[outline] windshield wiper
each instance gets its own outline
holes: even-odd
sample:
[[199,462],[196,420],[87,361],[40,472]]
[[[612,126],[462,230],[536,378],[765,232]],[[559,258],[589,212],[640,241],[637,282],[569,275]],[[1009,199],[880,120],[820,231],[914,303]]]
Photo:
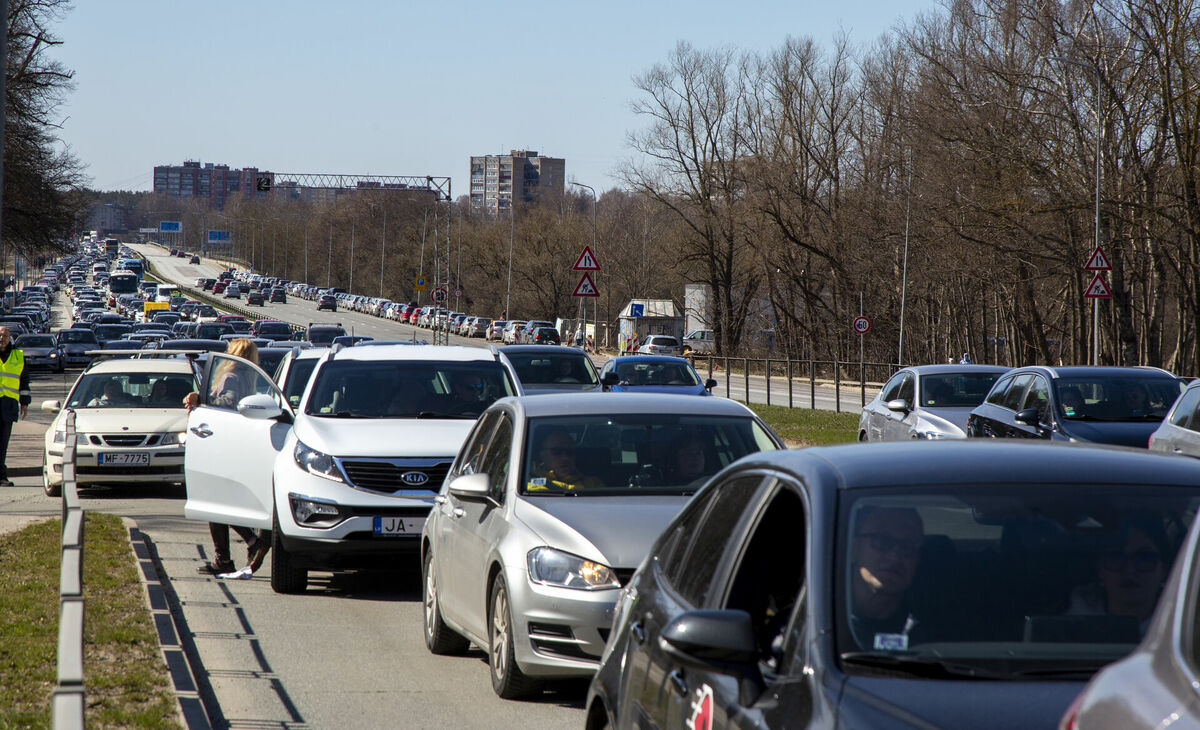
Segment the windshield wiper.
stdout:
[[1107,660],[1098,659],[1093,661],[1072,666],[1060,666],[1034,667],[1015,671],[1011,673],[1014,678],[1033,677],[1077,677],[1083,679],[1088,679],[1101,669],[1118,660],[1118,657]]
[[416,418],[421,419],[463,419],[476,420],[479,414],[459,414],[445,413],[430,411],[422,411],[417,413]]
[[367,418],[369,417],[349,411],[342,410],[344,411],[339,411],[329,414],[319,414],[321,417],[332,418],[357,419],[362,418]]
[[840,655],[842,661],[850,665],[885,669],[925,678],[984,679],[988,680],[1007,679],[1010,675],[1000,674],[973,665],[956,663],[927,656],[902,655],[872,652],[847,652]]

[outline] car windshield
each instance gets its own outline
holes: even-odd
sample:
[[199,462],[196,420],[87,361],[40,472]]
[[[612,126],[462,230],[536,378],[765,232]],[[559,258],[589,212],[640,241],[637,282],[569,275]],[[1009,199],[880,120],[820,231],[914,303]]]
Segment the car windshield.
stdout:
[[18,348],[33,347],[33,348],[50,347],[56,347],[54,337],[45,335],[22,335],[16,339],[14,346]]
[[111,373],[105,374],[93,373],[82,375],[69,396],[66,408],[183,408],[183,398],[189,393],[196,390],[195,380],[189,373],[145,372],[141,373]]
[[615,371],[621,383],[628,385],[673,386],[694,386],[700,384],[696,374],[686,362],[658,361],[621,362],[615,365]]
[[835,599],[838,650],[848,671],[878,672],[880,667],[901,672],[935,665],[1010,677],[1088,674],[1130,652],[1144,635],[1169,568],[1200,502],[1200,489],[1137,484],[1093,487],[1049,484],[1001,484],[984,486],[848,491],[840,504]]
[[334,338],[344,335],[345,333],[343,329],[339,327],[316,327],[308,329],[308,340],[318,346],[327,346],[331,344]]
[[58,333],[59,341],[65,344],[93,344],[97,342],[95,335],[91,330],[63,330]]
[[306,414],[325,417],[354,418],[426,418],[475,419],[498,398],[516,395],[503,367],[495,361],[466,362],[333,360],[324,364],[318,371],[305,407]]
[[578,495],[599,496],[618,494],[692,494],[717,471],[746,454],[777,448],[769,434],[751,417],[645,413],[633,414],[546,417],[530,419],[520,492],[532,496]]
[[519,379],[523,384],[536,385],[548,384],[563,385],[565,389],[593,389],[598,383],[594,370],[586,363],[586,355],[562,354],[514,353],[505,352],[516,371]]
[[284,334],[291,335],[291,328],[284,322],[261,322],[258,330],[260,334]]
[[994,383],[1003,373],[944,373],[921,375],[920,380],[920,405],[924,408],[964,407],[974,407],[981,404]]
[[1160,421],[1185,387],[1182,381],[1171,378],[1122,375],[1109,377],[1060,378],[1055,385],[1062,416],[1067,419],[1106,421]]

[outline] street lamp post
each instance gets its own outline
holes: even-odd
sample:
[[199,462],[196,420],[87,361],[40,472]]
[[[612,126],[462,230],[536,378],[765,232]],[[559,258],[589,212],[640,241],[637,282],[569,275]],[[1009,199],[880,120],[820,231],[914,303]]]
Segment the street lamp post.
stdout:
[[512,319],[511,300],[511,285],[513,254],[515,231],[515,227],[513,205],[513,200],[510,195],[509,203],[510,215],[510,242],[508,260],[508,268],[506,292],[505,313],[505,318]]
[[[580,187],[587,188],[591,193],[593,197],[593,237],[592,250],[593,256],[598,257],[597,248],[597,218],[598,200],[595,189],[588,185],[577,182],[573,182],[570,184]],[[594,322],[595,324],[593,337],[595,343],[599,344],[599,324],[598,309],[599,297],[595,297],[594,312]]]
[[381,238],[381,252],[379,296],[382,299],[384,291],[384,271],[385,261],[387,210],[385,205],[383,213],[383,218]]
[[[1078,61],[1062,57],[1050,57],[1051,60],[1081,68],[1093,72],[1095,80],[1095,111],[1097,124],[1095,154],[1095,201],[1094,244],[1096,250],[1100,248],[1100,235],[1102,155],[1101,147],[1102,133],[1101,99],[1102,89],[1102,73],[1098,65]],[[1093,342],[1092,365],[1099,365],[1099,298],[1093,298]]]

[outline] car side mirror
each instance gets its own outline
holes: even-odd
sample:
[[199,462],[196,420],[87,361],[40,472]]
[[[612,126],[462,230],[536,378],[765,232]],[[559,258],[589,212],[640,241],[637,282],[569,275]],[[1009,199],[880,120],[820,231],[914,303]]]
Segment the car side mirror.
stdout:
[[1016,413],[1014,418],[1015,422],[1021,424],[1033,427],[1037,427],[1040,425],[1039,420],[1039,409],[1035,408],[1028,408],[1020,410]]
[[665,654],[686,667],[729,675],[738,681],[740,698],[743,706],[749,706],[762,691],[763,679],[758,663],[760,657],[752,617],[744,610],[693,610],[680,613],[663,628],[658,641],[659,647]]
[[710,378],[705,381],[704,386],[706,390],[710,392],[716,387],[717,387],[718,383],[715,379]]
[[265,394],[254,394],[243,398],[238,402],[237,407],[238,412],[245,417],[256,420],[267,420],[276,418],[284,412],[272,396]]
[[55,400],[46,400],[41,403],[41,410],[51,413],[58,413],[61,409],[61,401]]
[[910,409],[908,402],[904,399],[894,399],[887,402],[885,406],[887,409],[895,412],[908,413]]
[[620,384],[620,377],[614,371],[610,371],[601,376],[601,383],[604,388],[608,388]]
[[448,490],[450,494],[461,499],[477,501],[487,499],[490,494],[490,481],[488,473],[476,473],[457,477],[449,483]]

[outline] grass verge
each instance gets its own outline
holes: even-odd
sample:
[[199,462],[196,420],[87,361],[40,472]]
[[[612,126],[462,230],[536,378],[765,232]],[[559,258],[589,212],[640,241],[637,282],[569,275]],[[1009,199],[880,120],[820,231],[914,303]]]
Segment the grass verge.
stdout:
[[[86,512],[84,559],[84,627],[86,722],[89,727],[179,728],[177,706],[166,677],[166,669],[132,556],[127,532],[119,516]],[[36,523],[16,532],[0,536],[0,580],[6,589],[0,592],[0,728],[50,727],[51,699],[56,677],[61,526],[57,518]]]
[[769,406],[761,404],[748,404],[790,447],[811,446],[855,442],[857,438],[857,428],[859,414],[776,406]]

